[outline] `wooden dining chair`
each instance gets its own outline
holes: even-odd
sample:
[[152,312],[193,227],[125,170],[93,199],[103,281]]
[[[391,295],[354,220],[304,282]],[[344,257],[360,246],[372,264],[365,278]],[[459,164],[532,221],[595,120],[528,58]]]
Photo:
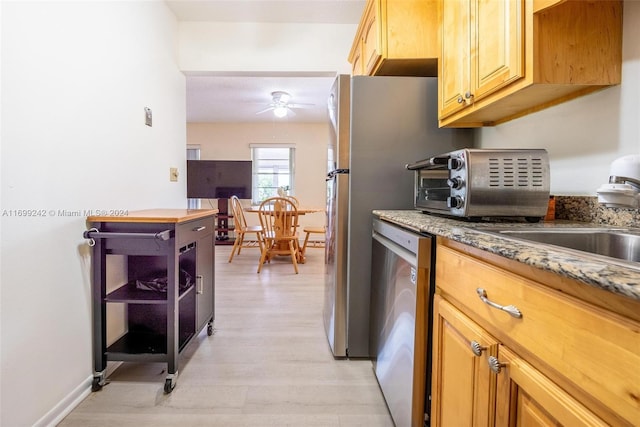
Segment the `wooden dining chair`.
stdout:
[[[306,226],[302,229],[305,234],[305,237],[303,245],[300,251],[301,258],[305,258],[306,249],[311,241],[312,246],[315,247],[321,248],[325,246],[325,237],[326,228],[323,226]],[[312,242],[310,239],[311,234],[319,234],[322,236],[322,240],[316,240]]]
[[282,197],[273,197],[262,202],[259,208],[259,216],[261,225],[263,229],[263,236],[264,242],[257,272],[260,273],[261,269],[265,262],[269,262],[273,256],[280,255],[290,255],[296,275],[298,272],[299,243],[297,230],[298,226],[298,214],[296,205],[290,199]]
[[[242,248],[254,247],[258,246],[262,254],[263,242],[263,229],[261,225],[249,226],[244,215],[244,210],[238,197],[234,195],[230,199],[234,221],[234,229],[236,236],[234,243],[228,262],[232,262],[233,257],[236,253],[239,255]],[[244,237],[248,234],[255,234],[255,239],[248,240]]]

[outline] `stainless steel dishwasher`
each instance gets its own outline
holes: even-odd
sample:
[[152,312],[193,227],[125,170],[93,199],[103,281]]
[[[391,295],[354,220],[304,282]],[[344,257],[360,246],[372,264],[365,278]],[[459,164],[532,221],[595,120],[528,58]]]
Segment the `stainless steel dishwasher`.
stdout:
[[390,223],[373,218],[371,295],[371,311],[370,348],[373,355],[373,365],[377,379],[396,427],[428,425],[430,409],[431,320],[432,316],[433,270],[435,251],[435,239],[431,236],[406,230]]

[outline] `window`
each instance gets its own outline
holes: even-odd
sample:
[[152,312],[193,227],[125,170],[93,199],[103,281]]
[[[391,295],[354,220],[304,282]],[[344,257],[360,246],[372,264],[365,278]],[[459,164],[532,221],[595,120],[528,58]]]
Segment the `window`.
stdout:
[[270,197],[277,196],[279,187],[288,190],[288,194],[292,194],[293,190],[294,174],[294,159],[295,147],[290,144],[282,145],[260,144],[251,144],[253,167],[252,187],[253,204],[258,204]]

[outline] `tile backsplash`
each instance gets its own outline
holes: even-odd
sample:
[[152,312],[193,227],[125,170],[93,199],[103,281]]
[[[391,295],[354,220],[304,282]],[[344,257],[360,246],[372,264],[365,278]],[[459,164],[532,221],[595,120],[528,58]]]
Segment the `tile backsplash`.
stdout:
[[618,208],[606,207],[598,203],[597,197],[591,196],[555,196],[555,218],[559,219],[623,227],[640,227],[640,209],[628,208]]

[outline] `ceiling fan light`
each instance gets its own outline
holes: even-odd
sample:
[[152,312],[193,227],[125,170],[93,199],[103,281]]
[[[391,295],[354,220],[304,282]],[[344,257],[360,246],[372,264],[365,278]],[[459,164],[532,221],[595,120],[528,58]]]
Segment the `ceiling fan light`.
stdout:
[[287,108],[284,106],[278,106],[273,109],[274,115],[279,118],[282,118],[286,116],[287,114]]

